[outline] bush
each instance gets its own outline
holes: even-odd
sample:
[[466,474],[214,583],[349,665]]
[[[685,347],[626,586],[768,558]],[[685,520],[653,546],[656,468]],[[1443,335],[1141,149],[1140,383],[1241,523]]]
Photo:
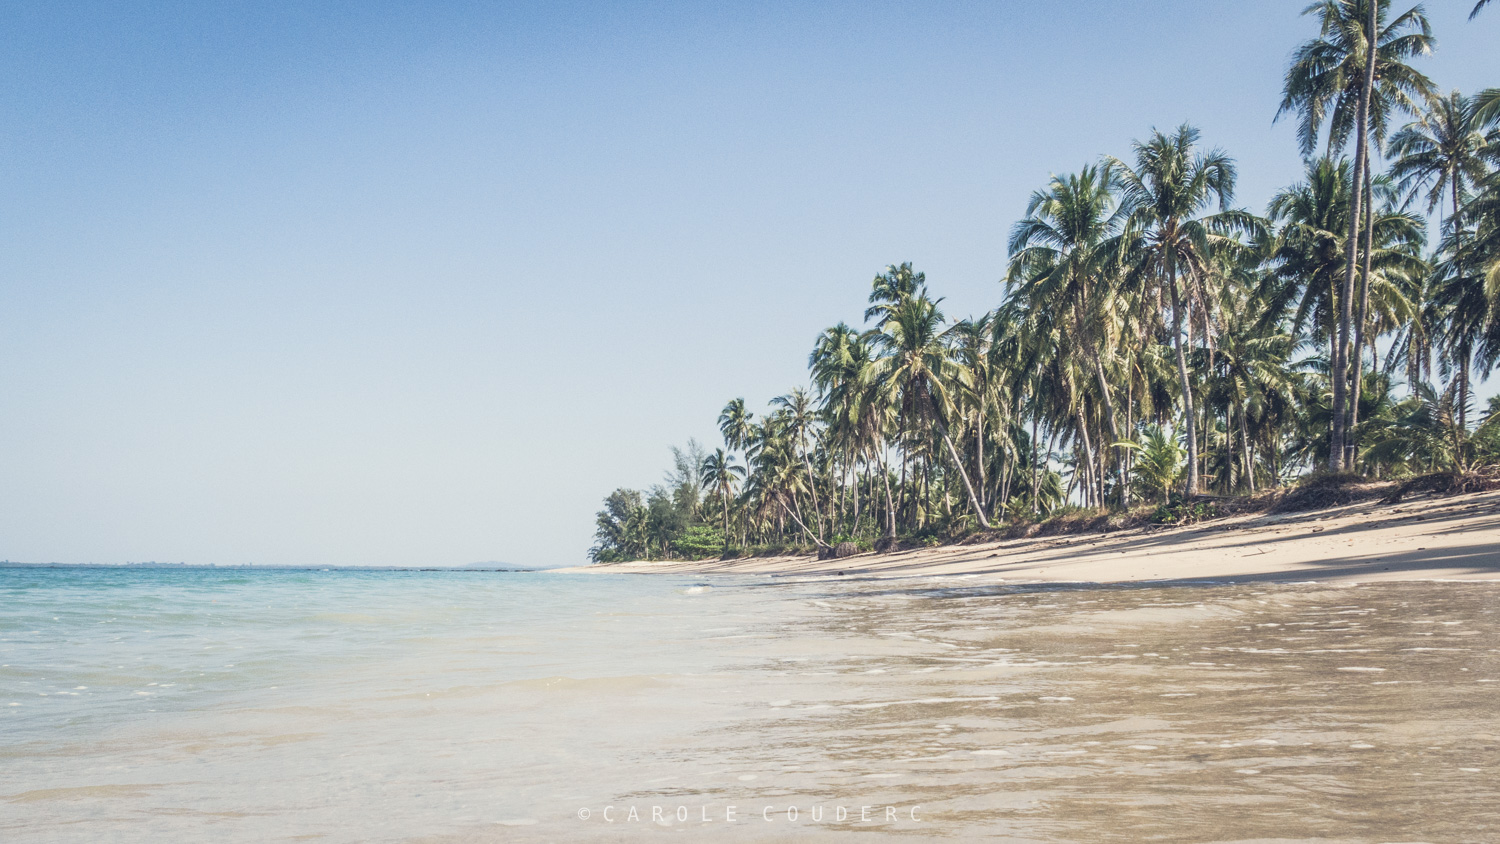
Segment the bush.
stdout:
[[1165,524],[1186,525],[1220,517],[1225,515],[1216,504],[1208,501],[1184,502],[1180,496],[1173,496],[1169,502],[1158,506],[1147,519],[1154,524]]
[[720,556],[724,551],[724,539],[720,528],[704,525],[695,525],[688,528],[671,543],[675,553],[687,559],[701,559]]

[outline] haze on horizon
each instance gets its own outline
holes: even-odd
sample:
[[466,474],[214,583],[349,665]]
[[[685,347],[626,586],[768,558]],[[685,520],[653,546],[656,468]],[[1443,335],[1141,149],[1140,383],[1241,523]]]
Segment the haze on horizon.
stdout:
[[[871,277],[888,264],[913,260],[951,317],[987,310],[1000,300],[1007,231],[1036,187],[1160,128],[1191,122],[1239,162],[1238,204],[1256,211],[1302,173],[1291,119],[1272,125],[1288,53],[1314,30],[1299,1],[1182,3],[781,3],[715,8],[676,3],[215,5],[14,3],[0,15],[0,191],[0,558],[25,561],[451,565],[498,559],[525,565],[583,563],[600,499],[615,487],[656,483],[675,443],[719,441],[713,422],[726,399],[743,395],[754,408],[805,380],[806,354],[821,328],[860,315]],[[1428,3],[1440,50],[1421,66],[1442,88],[1471,91],[1500,79],[1499,14],[1466,21],[1472,2]]]

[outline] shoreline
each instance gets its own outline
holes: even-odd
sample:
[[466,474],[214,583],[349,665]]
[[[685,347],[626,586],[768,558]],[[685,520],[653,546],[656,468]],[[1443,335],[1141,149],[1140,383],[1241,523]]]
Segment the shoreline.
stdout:
[[1500,491],[1408,500],[1396,504],[1365,502],[1303,513],[1238,515],[1192,525],[1139,528],[1110,532],[976,542],[879,554],[868,552],[837,560],[819,560],[813,555],[584,565],[555,571],[598,573],[804,576],[967,576],[1021,582],[1130,583],[1158,581],[1290,581],[1353,582],[1430,580],[1500,581]]

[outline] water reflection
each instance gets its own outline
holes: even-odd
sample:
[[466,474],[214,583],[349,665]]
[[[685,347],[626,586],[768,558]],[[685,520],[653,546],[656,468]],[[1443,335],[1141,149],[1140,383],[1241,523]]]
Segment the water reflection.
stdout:
[[[772,806],[772,822],[757,816],[746,826],[675,824],[734,838],[771,838],[792,833],[781,806],[920,806],[921,823],[796,824],[799,836],[833,835],[852,826],[895,837],[988,835],[1025,841],[1459,841],[1500,840],[1500,629],[1495,585],[1415,583],[1339,587],[1300,585],[1036,588],[887,586],[827,584],[807,600],[822,612],[793,626],[792,633],[747,651],[746,686],[759,698],[742,719],[713,734],[721,770],[701,771],[667,787],[630,789],[608,797],[621,805]],[[686,770],[701,760],[702,748],[675,753]]]

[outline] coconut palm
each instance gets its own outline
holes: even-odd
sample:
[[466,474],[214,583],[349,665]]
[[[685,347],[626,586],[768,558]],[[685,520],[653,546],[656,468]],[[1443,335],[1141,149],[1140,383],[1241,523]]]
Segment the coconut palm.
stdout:
[[[1258,325],[1261,331],[1270,331],[1283,319],[1289,319],[1293,329],[1328,343],[1330,362],[1336,353],[1341,289],[1350,205],[1346,202],[1353,190],[1350,162],[1324,158],[1308,162],[1305,180],[1276,193],[1268,208],[1268,217],[1279,226],[1270,254],[1270,269],[1261,288],[1268,302]],[[1404,293],[1402,278],[1424,275],[1426,267],[1419,255],[1426,236],[1420,218],[1383,206],[1373,225],[1372,296],[1377,314],[1395,324],[1409,321],[1414,305]]]
[[[1186,494],[1198,493],[1197,435],[1192,383],[1188,371],[1185,344],[1190,342],[1185,310],[1192,307],[1206,324],[1209,309],[1205,286],[1209,281],[1209,262],[1214,249],[1235,249],[1234,233],[1258,234],[1261,223],[1249,213],[1230,209],[1237,174],[1232,159],[1219,150],[1197,153],[1198,130],[1185,124],[1170,134],[1155,131],[1146,142],[1135,142],[1135,165],[1106,157],[1106,169],[1117,186],[1126,220],[1124,233],[1113,239],[1113,250],[1126,269],[1124,281],[1158,317],[1161,313],[1163,296],[1170,302],[1170,325],[1166,332],[1175,351],[1187,437],[1188,459]],[[1212,215],[1203,213],[1216,201],[1220,210]]]
[[727,404],[721,413],[718,420],[721,433],[728,447],[736,450],[748,448],[751,438],[751,428],[754,414],[746,410],[745,399],[736,397]]
[[1139,440],[1132,442],[1123,442],[1118,445],[1136,452],[1138,458],[1133,469],[1133,484],[1141,498],[1166,503],[1173,487],[1179,482],[1183,472],[1183,458],[1186,451],[1159,425],[1152,424],[1145,427]]
[[745,475],[745,468],[735,464],[733,454],[728,454],[722,449],[716,449],[714,453],[707,456],[702,464],[699,477],[703,488],[717,494],[721,501],[723,521],[724,551],[728,553],[729,543],[729,503],[741,478]]
[[989,522],[948,431],[948,422],[953,410],[954,379],[960,377],[948,359],[942,328],[944,319],[936,301],[926,298],[925,291],[896,305],[872,337],[874,344],[884,353],[870,368],[870,377],[899,409],[903,431],[910,422],[915,433],[924,422],[936,428],[967,493],[979,524],[988,529]]
[[1424,191],[1429,215],[1437,208],[1446,192],[1451,202],[1451,211],[1444,216],[1449,220],[1457,221],[1462,202],[1472,187],[1484,179],[1490,168],[1487,160],[1492,140],[1486,137],[1487,122],[1479,120],[1479,101],[1477,97],[1466,97],[1455,90],[1445,97],[1435,100],[1419,120],[1408,124],[1392,136],[1389,143],[1389,153],[1395,159],[1389,175],[1398,180],[1398,190],[1411,198]]
[[[1104,359],[1115,343],[1112,285],[1115,267],[1102,246],[1119,232],[1124,216],[1113,195],[1107,174],[1090,165],[1075,175],[1054,178],[1046,190],[1034,193],[1028,204],[1025,218],[1014,227],[1009,244],[1011,259],[1007,283],[1022,290],[1033,307],[1057,309],[1068,317],[1061,325],[1080,362],[1092,371],[1111,443],[1121,439]],[[1116,450],[1116,473],[1124,480],[1124,453]]]
[[808,493],[820,540],[824,534],[817,496],[817,487],[808,449],[808,437],[813,428],[815,413],[812,398],[800,387],[785,395],[779,396],[772,400],[772,404],[784,409],[787,426],[787,432],[794,442],[800,454],[808,478]]
[[[1345,433],[1347,422],[1348,359],[1362,208],[1370,204],[1371,183],[1370,140],[1382,142],[1389,120],[1397,113],[1417,114],[1434,89],[1429,79],[1406,64],[1410,59],[1432,52],[1431,28],[1420,5],[1381,25],[1388,16],[1390,0],[1319,0],[1303,11],[1319,19],[1319,36],[1303,44],[1296,52],[1285,79],[1282,102],[1276,116],[1293,110],[1299,113],[1298,133],[1304,155],[1311,154],[1326,123],[1329,155],[1343,149],[1353,134],[1355,141],[1353,184],[1363,187],[1351,193],[1345,253],[1345,270],[1339,298],[1338,328],[1332,361],[1333,412],[1329,467],[1340,471],[1346,464]],[[1355,331],[1362,336],[1363,318]]]

